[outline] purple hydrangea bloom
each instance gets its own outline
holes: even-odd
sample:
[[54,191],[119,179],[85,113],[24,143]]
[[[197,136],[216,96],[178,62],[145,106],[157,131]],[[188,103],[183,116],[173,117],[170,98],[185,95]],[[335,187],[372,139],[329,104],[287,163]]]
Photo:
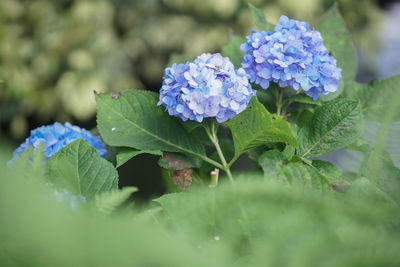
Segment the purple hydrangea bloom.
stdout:
[[63,125],[57,122],[52,125],[42,126],[31,131],[31,135],[14,151],[13,158],[14,159],[21,153],[27,150],[32,146],[35,150],[42,145],[40,144],[44,144],[43,153],[48,159],[57,152],[70,143],[78,139],[83,138],[87,143],[96,148],[99,153],[101,157],[106,158],[107,152],[104,145],[101,140],[99,136],[94,136],[88,131],[84,129],[79,128],[78,126],[74,126],[67,122]]
[[260,85],[263,89],[267,89],[271,81],[279,84],[280,87],[292,86],[296,90],[302,88],[308,96],[311,96],[314,100],[318,99],[320,92],[324,95],[338,90],[338,85],[341,78],[341,69],[336,65],[336,61],[330,54],[323,42],[321,34],[315,30],[311,30],[308,23],[290,19],[285,16],[281,16],[279,23],[275,26],[275,30],[271,32],[253,30],[252,35],[247,36],[247,43],[241,44],[241,49],[246,53],[242,62],[242,66],[249,76],[250,81]]
[[167,109],[170,115],[179,117],[183,120],[194,120],[200,122],[207,117],[216,117],[216,120],[220,123],[232,118],[244,110],[248,105],[251,98],[255,93],[248,81],[247,75],[242,68],[236,70],[228,58],[222,57],[219,53],[213,54],[205,53],[192,62],[188,62],[184,64],[174,64],[165,70],[165,75],[160,93],[160,99],[157,105],[164,105]]

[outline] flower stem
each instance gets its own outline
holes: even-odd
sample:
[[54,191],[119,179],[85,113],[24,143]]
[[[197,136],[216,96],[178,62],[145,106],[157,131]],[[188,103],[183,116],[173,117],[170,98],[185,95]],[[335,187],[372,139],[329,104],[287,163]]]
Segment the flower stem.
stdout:
[[281,90],[279,96],[277,98],[277,115],[280,116],[281,116],[281,111],[283,104],[282,104],[284,92],[284,88],[281,88]]
[[212,120],[211,123],[210,127],[211,131],[210,130],[206,128],[206,132],[209,137],[211,141],[214,145],[221,160],[223,169],[227,175],[231,183],[233,183],[234,182],[233,177],[230,170],[230,167],[227,162],[220,147],[217,135],[216,129],[216,125],[214,120]]

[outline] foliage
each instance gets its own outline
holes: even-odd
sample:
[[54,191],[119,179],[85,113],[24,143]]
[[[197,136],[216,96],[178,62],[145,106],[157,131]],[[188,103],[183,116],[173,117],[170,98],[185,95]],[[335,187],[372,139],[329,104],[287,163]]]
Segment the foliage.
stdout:
[[[27,133],[32,122],[69,121],[73,119],[83,123],[95,114],[96,106],[91,92],[95,89],[102,92],[116,91],[126,88],[150,88],[157,91],[161,80],[161,74],[172,52],[194,57],[206,51],[215,52],[229,40],[227,28],[230,27],[236,35],[244,36],[255,23],[247,6],[242,0],[200,1],[157,0],[141,1],[110,0],[94,1],[58,0],[2,0],[0,4],[0,81],[0,122],[9,126],[8,130],[14,138],[22,139]],[[357,2],[340,0],[339,6],[351,31],[367,57],[371,54],[371,44],[378,43],[370,40],[378,35],[373,31],[378,27],[382,11],[377,6],[376,1],[372,0]],[[332,4],[334,0],[311,0],[306,4],[294,1],[276,0],[269,1],[249,0],[255,5],[262,8],[272,22],[276,22],[281,13],[300,20],[316,22],[325,9]],[[375,64],[364,64],[370,68]]]
[[[354,58],[351,41],[337,8],[333,6],[317,26],[332,48],[334,39],[339,45],[331,50],[345,72],[338,95],[311,102],[304,91],[286,90],[272,83],[267,90],[253,96],[247,108],[226,120],[219,120],[216,113],[208,114],[207,118],[189,121],[168,114],[159,104],[158,93],[138,90],[127,90],[120,93],[96,93],[98,129],[103,141],[116,151],[115,165],[100,156],[97,150],[82,139],[75,140],[62,148],[46,161],[41,148],[24,150],[0,176],[0,237],[0,265],[61,266],[89,265],[100,266],[120,265],[125,266],[389,266],[399,266],[399,214],[400,171],[385,150],[390,124],[398,119],[398,78],[394,77],[362,85],[354,81]],[[118,173],[116,169],[133,157],[144,153],[160,156],[159,164],[174,182],[177,193],[166,194],[136,209],[128,199],[137,188],[118,188]],[[195,73],[189,68],[178,76],[174,67],[170,70],[179,84],[165,86],[178,91],[173,100],[183,104],[184,85],[196,78],[202,78],[202,86],[193,88],[196,93],[205,95],[216,88],[240,98],[220,64],[204,63],[207,68]],[[360,169],[346,175],[333,164],[316,158],[343,148],[356,149],[365,156]],[[376,143],[371,144],[360,139],[364,129],[364,117],[380,121],[383,128]],[[240,39],[231,37],[231,42],[223,48],[223,53],[231,58],[216,57],[224,62],[243,62],[243,54],[237,53]],[[232,173],[231,168],[238,158],[248,156],[259,168],[253,172]],[[262,11],[250,6],[259,28],[270,29]],[[378,93],[391,95],[383,109],[385,103],[375,99]]]

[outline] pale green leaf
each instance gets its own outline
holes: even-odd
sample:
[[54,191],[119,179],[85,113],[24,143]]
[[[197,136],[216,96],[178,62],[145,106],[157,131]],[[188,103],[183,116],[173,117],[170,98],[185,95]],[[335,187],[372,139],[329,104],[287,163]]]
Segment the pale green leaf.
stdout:
[[246,42],[247,41],[243,38],[238,36],[231,36],[229,41],[226,45],[222,47],[222,55],[229,58],[236,68],[240,68],[241,66],[241,62],[243,61],[244,55],[245,53],[240,49],[240,45]]
[[94,202],[96,210],[107,215],[110,214],[117,208],[127,200],[128,200],[132,193],[138,191],[136,187],[125,187],[120,190],[113,190],[106,192],[104,192],[95,196],[95,202]]
[[249,4],[249,6],[251,11],[256,25],[259,30],[263,30],[269,32],[274,31],[275,26],[267,21],[265,17],[264,12],[260,9],[256,7],[251,4]]
[[344,83],[348,81],[353,81],[357,72],[357,66],[358,62],[356,50],[350,35],[346,27],[345,22],[342,17],[338,8],[337,4],[334,4],[324,15],[319,22],[316,27],[317,30],[320,31],[324,40],[324,44],[331,53],[331,54],[337,61],[337,65],[342,69],[342,73],[343,79],[340,83]]
[[400,74],[389,78],[377,79],[366,85],[360,85],[359,89],[356,93],[356,98],[360,99],[361,104],[363,112],[367,119],[375,121],[381,122],[385,120],[394,121],[400,121]]
[[384,192],[389,196],[395,200],[400,205],[400,170],[396,168],[389,154],[385,151],[381,151],[377,148],[373,148],[366,154],[361,164],[359,173],[359,177],[365,177],[369,179],[371,183]]
[[282,162],[284,158],[284,157],[281,152],[275,149],[274,150],[270,150],[265,152],[259,157],[258,162],[261,167],[262,167],[264,174],[264,178],[267,179],[276,178],[276,169],[277,164]]

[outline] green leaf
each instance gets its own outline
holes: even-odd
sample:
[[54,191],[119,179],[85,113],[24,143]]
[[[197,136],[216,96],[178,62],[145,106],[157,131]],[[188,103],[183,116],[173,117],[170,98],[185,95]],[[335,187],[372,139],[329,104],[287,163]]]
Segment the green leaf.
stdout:
[[358,90],[356,92],[356,98],[360,99],[361,104],[363,112],[367,119],[375,121],[381,122],[385,120],[396,121],[400,121],[400,112],[398,112],[400,109],[400,74],[389,78],[377,79],[366,85],[360,85]]
[[278,163],[277,168],[278,178],[279,180],[289,182],[287,183],[298,185],[312,185],[312,181],[313,179],[312,175],[309,170],[309,167],[301,162],[295,162],[297,163],[279,164]]
[[312,162],[312,166],[316,169],[326,178],[327,178],[329,183],[332,184],[336,184],[342,181],[343,181],[342,176],[342,174],[338,168],[333,164],[329,162],[320,160],[313,160]]
[[252,148],[272,142],[282,142],[297,146],[297,140],[293,135],[290,126],[288,122],[284,120],[279,116],[273,115],[267,111],[263,105],[254,97],[253,97],[247,109],[239,114],[228,122],[227,124],[231,130],[234,142],[235,152],[235,157]]
[[95,208],[100,212],[108,215],[110,214],[122,204],[130,197],[132,193],[133,193],[139,190],[135,187],[125,187],[121,190],[114,190],[106,192],[104,192],[95,196]]
[[341,98],[332,101],[316,109],[315,113],[309,122],[304,127],[300,129],[298,136],[299,146],[296,153],[302,157],[318,157],[347,146],[354,142],[362,133],[363,127],[363,118],[359,102]]
[[89,199],[93,198],[96,194],[109,191],[118,188],[118,173],[112,164],[106,160],[100,157],[97,150],[93,147],[86,143],[82,138],[69,144],[51,157],[46,165],[46,170],[49,181],[58,187],[68,189],[72,194],[81,195]]
[[286,105],[293,102],[308,104],[321,106],[320,105],[322,104],[320,100],[315,101],[311,98],[307,96],[301,95],[295,95],[287,98],[283,101],[283,105]]
[[348,146],[347,145],[346,149],[351,150],[362,152],[367,152],[370,148],[370,142],[360,138],[357,139],[357,140]]
[[257,27],[259,30],[263,30],[269,32],[274,31],[275,26],[272,24],[266,21],[266,19],[263,11],[260,9],[256,7],[251,4],[249,4],[249,7],[251,11],[255,22]]
[[324,40],[324,44],[331,53],[331,54],[337,61],[338,66],[342,69],[342,76],[343,78],[341,82],[342,83],[341,87],[343,88],[343,83],[346,83],[348,81],[353,81],[357,72],[357,66],[358,62],[357,55],[353,42],[338,8],[336,2],[324,15],[321,19],[316,27],[317,30],[320,31]]
[[384,151],[380,151],[378,148],[373,148],[366,154],[361,164],[359,173],[359,177],[365,177],[369,179],[369,181],[392,198],[400,205],[400,170],[394,166],[393,162],[388,153]]
[[117,168],[121,166],[129,160],[134,157],[141,154],[149,154],[162,156],[162,152],[159,150],[139,150],[132,148],[127,147],[123,147],[119,149],[116,155],[116,166]]
[[228,57],[236,68],[240,68],[241,66],[241,62],[243,61],[244,55],[245,53],[240,49],[240,45],[246,42],[244,38],[236,36],[230,36],[230,40],[229,41],[226,45],[222,47],[222,54],[224,57]]
[[157,150],[175,152],[184,152],[205,158],[205,150],[202,144],[198,143],[196,138],[185,130],[177,118],[171,116],[165,111],[163,107],[157,106],[158,98],[158,94],[149,91],[133,90],[128,90],[115,97],[110,94],[104,94],[96,95],[96,99],[98,107],[97,121],[99,130],[103,139],[108,145],[115,146],[131,147],[141,150]]
[[264,173],[264,177],[265,179],[276,178],[276,167],[278,163],[281,163],[284,158],[281,152],[275,149],[274,150],[270,150],[265,152],[259,157],[258,162],[259,164],[262,168]]

